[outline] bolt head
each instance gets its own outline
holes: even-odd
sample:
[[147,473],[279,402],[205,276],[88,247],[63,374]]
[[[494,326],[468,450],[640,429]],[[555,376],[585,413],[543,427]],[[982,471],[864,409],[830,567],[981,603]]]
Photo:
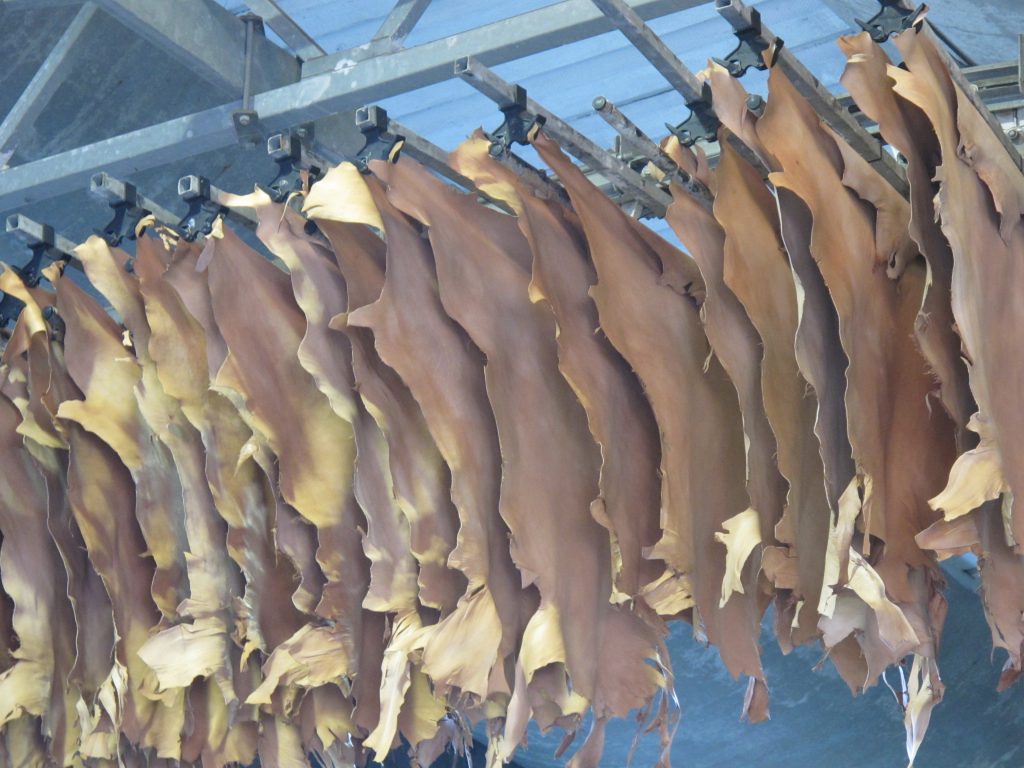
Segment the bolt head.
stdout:
[[240,125],[244,126],[248,126],[251,121],[250,115],[240,115],[238,119]]

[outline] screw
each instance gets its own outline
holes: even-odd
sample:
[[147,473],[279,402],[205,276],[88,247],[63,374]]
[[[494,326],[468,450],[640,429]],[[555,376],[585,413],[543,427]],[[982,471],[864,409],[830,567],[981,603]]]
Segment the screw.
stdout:
[[593,109],[599,111],[604,109],[607,104],[607,97],[599,96],[594,99],[592,103]]
[[748,94],[746,101],[746,106],[748,110],[756,112],[763,108],[764,104],[764,98],[758,94]]
[[1015,127],[1008,130],[1006,136],[1013,142],[1019,142],[1021,139],[1021,131]]
[[240,115],[238,120],[240,125],[244,126],[248,126],[251,121],[250,115],[244,115]]

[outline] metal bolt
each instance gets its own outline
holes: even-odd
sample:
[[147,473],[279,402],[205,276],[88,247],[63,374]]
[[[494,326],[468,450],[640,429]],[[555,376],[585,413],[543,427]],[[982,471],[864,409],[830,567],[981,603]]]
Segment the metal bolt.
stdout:
[[1020,141],[1022,136],[1021,132],[1018,128],[1014,127],[1009,129],[1006,134],[1010,141],[1016,143]]
[[765,103],[763,97],[758,94],[748,94],[746,101],[746,106],[748,110],[756,112],[763,108]]
[[250,124],[251,120],[250,116],[244,114],[239,116],[238,120],[240,125],[244,126],[248,126]]
[[599,111],[604,109],[607,104],[607,97],[599,96],[594,99],[592,103],[593,109]]

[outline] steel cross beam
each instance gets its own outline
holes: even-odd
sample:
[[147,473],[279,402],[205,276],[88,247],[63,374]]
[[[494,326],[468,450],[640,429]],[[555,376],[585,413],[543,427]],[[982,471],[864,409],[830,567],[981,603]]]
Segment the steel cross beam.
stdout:
[[73,49],[86,32],[97,15],[98,9],[92,2],[86,2],[63,33],[14,105],[0,124],[0,168],[4,165],[4,161],[15,149],[18,137],[22,130],[31,126],[70,73]]
[[[222,88],[230,94],[242,93],[244,80],[245,24],[228,11],[210,0],[94,0],[107,12],[130,29],[173,56],[209,82]],[[300,65],[296,58],[262,36],[257,36],[253,85],[258,92],[296,81],[299,77]]]
[[285,12],[281,9],[276,0],[245,0],[250,11],[262,17],[265,22],[291,49],[303,61],[325,55],[326,51],[296,22]]
[[39,223],[21,214],[12,214],[6,218],[5,225],[6,233],[16,237],[27,245],[43,244],[48,245],[71,259],[75,265],[79,266],[77,258],[74,253],[77,243],[53,231],[51,227]]
[[641,16],[623,0],[591,0],[601,11],[644,56],[676,91],[680,93],[686,102],[699,101],[702,97],[702,84],[694,74],[683,64],[669,47],[646,24]]
[[[433,55],[447,49],[447,60],[441,80],[451,76],[450,64],[453,60],[462,56],[474,56],[487,66],[492,66],[612,31],[615,26],[588,0],[562,0],[557,3],[453,35],[445,39],[407,49],[421,52],[424,65],[436,60]],[[707,0],[631,0],[631,7],[644,19],[655,18],[703,4]],[[353,60],[352,51],[343,51],[303,64],[303,77],[330,71],[347,69]],[[374,96],[365,102],[378,100],[381,96]],[[427,85],[440,80],[431,80]]]
[[[560,44],[609,31],[614,27],[588,0],[567,0],[440,40],[351,64],[335,71],[329,55],[306,63],[306,67],[327,62],[325,69],[296,83],[255,95],[253,104],[267,133],[281,131],[383,99],[387,97],[452,78],[452,60],[473,55],[490,64],[506,62]],[[238,143],[232,117],[240,102],[234,102],[147,127],[11,168],[0,175],[0,211],[86,187],[94,174],[103,171],[122,177]],[[696,5],[702,0],[636,0],[634,7],[647,19]],[[138,3],[142,0],[102,0],[106,2]],[[236,63],[241,74],[242,57]]]
[[[601,10],[673,87],[683,98],[687,106],[707,101],[704,84],[678,58],[674,53],[624,0],[591,0]],[[735,135],[730,133],[727,138],[729,144],[765,177],[769,171],[760,159]],[[713,108],[713,100],[707,106]]]
[[394,45],[400,45],[418,22],[430,4],[432,0],[398,0],[373,37],[373,41],[388,40]]

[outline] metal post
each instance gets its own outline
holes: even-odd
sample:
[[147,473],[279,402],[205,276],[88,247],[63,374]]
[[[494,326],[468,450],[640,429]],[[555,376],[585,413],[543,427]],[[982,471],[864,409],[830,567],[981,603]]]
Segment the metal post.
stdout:
[[1023,96],[1024,94],[1024,33],[1018,34],[1018,59],[1017,63],[1018,69],[1017,77],[1018,89]]
[[253,108],[253,71],[255,55],[255,42],[258,32],[263,33],[262,19],[253,13],[246,13],[241,18],[245,25],[242,109],[233,113],[233,118],[240,144],[247,149],[255,149],[262,141],[262,133],[259,123],[259,115]]
[[326,51],[297,23],[286,13],[282,10],[276,0],[246,0],[246,4],[252,12],[263,18],[270,27],[292,50],[301,60],[305,61],[325,55]]

